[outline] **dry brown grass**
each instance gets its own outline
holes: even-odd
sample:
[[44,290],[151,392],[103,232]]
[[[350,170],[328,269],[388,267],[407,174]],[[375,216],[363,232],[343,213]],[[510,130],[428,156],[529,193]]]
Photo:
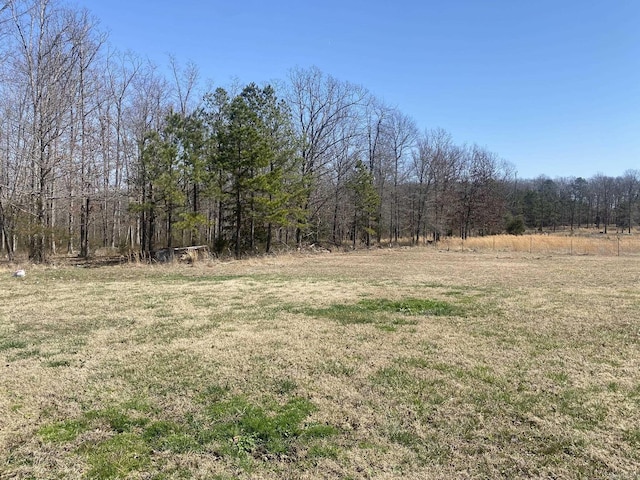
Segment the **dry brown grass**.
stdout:
[[467,250],[481,252],[517,252],[535,254],[585,255],[625,256],[640,255],[640,235],[592,233],[588,231],[578,231],[574,234],[567,232],[552,234],[537,234],[516,236],[510,235],[501,235],[481,237],[471,237],[464,240],[457,238],[446,239],[439,244],[438,248],[459,251]]
[[[465,252],[424,248],[365,251],[346,254],[288,255],[235,262],[198,263],[192,266],[121,266],[102,268],[32,267],[24,279],[12,278],[8,269],[0,278],[0,469],[0,478],[634,478],[640,476],[640,328],[638,320],[640,266],[636,257],[533,254],[478,247],[479,253],[469,252],[465,241]],[[291,448],[282,454],[254,444],[261,440],[240,422],[247,411],[266,422],[279,417],[292,399],[303,399],[313,407],[286,441]],[[457,309],[454,314],[404,313],[378,308],[366,299],[397,301],[412,299],[446,302]],[[223,418],[237,429],[228,439],[214,435]],[[331,430],[326,436],[304,437],[317,425]],[[211,416],[226,407],[225,417]],[[152,439],[149,432],[166,428]]]

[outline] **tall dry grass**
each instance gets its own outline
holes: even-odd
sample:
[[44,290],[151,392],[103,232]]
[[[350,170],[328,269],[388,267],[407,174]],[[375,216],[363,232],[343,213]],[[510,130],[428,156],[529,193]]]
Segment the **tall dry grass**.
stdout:
[[600,234],[591,236],[559,234],[533,234],[520,236],[506,235],[501,235],[481,237],[473,237],[465,239],[455,238],[448,238],[439,243],[439,248],[452,251],[499,252],[518,252],[536,254],[588,255],[621,256],[640,255],[640,236],[624,234],[616,235],[608,235]]

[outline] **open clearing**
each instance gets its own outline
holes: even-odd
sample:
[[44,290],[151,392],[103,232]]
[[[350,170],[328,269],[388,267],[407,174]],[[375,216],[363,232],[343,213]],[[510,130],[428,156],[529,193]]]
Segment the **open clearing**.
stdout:
[[636,478],[640,476],[640,257],[552,256],[523,253],[470,253],[417,248],[201,263],[194,266],[32,267],[24,279],[12,278],[6,268],[0,278],[0,478],[416,478]]

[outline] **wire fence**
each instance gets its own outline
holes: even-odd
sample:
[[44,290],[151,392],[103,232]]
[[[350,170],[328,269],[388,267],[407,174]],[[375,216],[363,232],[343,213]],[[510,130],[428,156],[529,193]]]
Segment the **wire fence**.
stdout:
[[583,236],[575,235],[524,235],[520,236],[502,235],[462,239],[458,238],[448,238],[441,242],[439,248],[456,251],[501,252],[522,252],[534,254],[596,255],[611,256],[625,256],[640,255],[640,237],[628,234]]

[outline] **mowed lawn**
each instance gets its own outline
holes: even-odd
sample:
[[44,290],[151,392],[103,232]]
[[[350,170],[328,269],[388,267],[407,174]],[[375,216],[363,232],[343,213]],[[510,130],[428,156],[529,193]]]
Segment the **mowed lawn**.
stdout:
[[192,266],[30,267],[25,278],[13,278],[7,266],[0,271],[0,478],[186,478],[219,479],[244,478],[414,478],[640,478],[640,257],[545,255],[497,253],[444,252],[426,248],[363,251],[345,254],[293,255],[225,262],[204,262]]

